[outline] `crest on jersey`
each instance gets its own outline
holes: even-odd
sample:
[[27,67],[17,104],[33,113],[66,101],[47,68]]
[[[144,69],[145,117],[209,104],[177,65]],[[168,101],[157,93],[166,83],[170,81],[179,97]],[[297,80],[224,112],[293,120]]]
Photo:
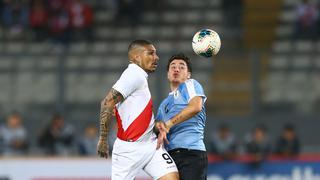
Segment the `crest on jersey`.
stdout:
[[173,95],[176,100],[178,98],[180,94],[179,91],[175,91]]

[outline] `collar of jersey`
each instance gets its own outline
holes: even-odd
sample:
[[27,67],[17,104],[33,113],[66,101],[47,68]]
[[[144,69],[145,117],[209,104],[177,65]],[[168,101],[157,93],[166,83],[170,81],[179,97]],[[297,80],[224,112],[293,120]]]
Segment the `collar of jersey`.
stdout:
[[178,87],[176,87],[178,88],[173,91],[169,92],[169,95],[173,95],[177,90],[178,92],[178,90],[182,85],[183,84],[187,82],[188,81],[192,80],[193,79],[188,79],[182,83],[180,83]]
[[181,85],[182,84],[184,84],[183,83],[179,84],[179,86],[177,87],[178,88],[173,91],[169,92],[169,95],[174,95],[174,93],[176,93]]
[[129,67],[131,67],[141,72],[142,74],[143,72],[143,75],[147,78],[148,78],[148,74],[139,66],[133,63],[131,63],[130,62]]

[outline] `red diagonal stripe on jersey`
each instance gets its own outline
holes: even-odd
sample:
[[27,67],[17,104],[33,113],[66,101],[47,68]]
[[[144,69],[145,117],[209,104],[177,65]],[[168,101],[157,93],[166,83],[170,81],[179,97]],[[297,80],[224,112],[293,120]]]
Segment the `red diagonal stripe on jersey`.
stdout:
[[123,140],[122,137],[124,133],[124,130],[122,126],[122,121],[117,109],[116,107],[115,109],[115,113],[118,127],[117,136],[119,139]]
[[116,110],[116,117],[118,126],[118,130],[117,137],[122,140],[127,141],[136,141],[146,130],[149,126],[152,116],[152,110],[153,106],[151,98],[149,102],[143,111],[130,125],[125,132],[122,126],[122,121],[117,109]]

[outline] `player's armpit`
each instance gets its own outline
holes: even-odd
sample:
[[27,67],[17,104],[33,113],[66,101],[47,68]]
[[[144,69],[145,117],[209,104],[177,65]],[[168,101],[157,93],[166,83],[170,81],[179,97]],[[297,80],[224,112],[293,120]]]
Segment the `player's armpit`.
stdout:
[[124,98],[121,93],[116,90],[112,88],[108,93],[106,97],[103,100],[101,104],[101,105],[115,107],[113,106],[119,102],[121,102],[125,99]]

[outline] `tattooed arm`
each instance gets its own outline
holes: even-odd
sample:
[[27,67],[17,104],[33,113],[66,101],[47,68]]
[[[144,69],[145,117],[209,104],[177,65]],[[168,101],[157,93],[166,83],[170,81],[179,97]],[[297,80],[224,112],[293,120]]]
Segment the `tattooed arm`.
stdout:
[[101,158],[102,157],[108,158],[109,154],[108,152],[109,150],[107,141],[107,137],[108,135],[110,122],[112,118],[113,114],[113,110],[116,104],[124,100],[123,96],[119,92],[114,89],[111,89],[107,95],[102,101],[101,103],[100,118],[100,136],[99,141],[97,146],[98,156],[99,154]]
[[182,111],[165,123],[166,124],[165,128],[166,126],[167,131],[169,131],[171,127],[175,125],[185,121],[189,119],[198,113],[202,110],[202,104],[203,100],[202,97],[198,96],[192,98],[187,106]]

